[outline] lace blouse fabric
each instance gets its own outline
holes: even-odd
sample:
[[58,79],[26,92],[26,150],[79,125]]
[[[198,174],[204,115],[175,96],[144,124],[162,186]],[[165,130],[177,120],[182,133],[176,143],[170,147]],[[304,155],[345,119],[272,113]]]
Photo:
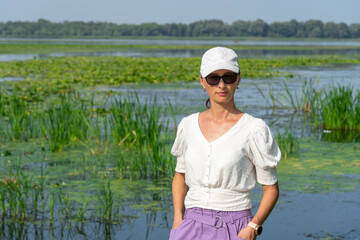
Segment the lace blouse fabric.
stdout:
[[185,208],[198,207],[222,211],[238,211],[251,208],[251,202],[249,196],[249,191],[254,188],[256,181],[265,185],[274,185],[277,181],[277,174],[276,167],[280,160],[281,156],[280,150],[267,124],[261,119],[257,118],[245,113],[236,124],[220,137],[209,143],[202,133],[199,126],[198,119],[199,113],[195,113],[182,119],[178,126],[177,135],[171,150],[172,154],[177,157],[176,172],[185,173],[185,181],[189,188],[185,200]]

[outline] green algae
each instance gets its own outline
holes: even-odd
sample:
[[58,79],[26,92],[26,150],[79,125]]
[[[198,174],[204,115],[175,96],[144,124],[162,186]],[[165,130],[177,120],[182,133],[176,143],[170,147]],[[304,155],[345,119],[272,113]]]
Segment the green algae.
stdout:
[[280,163],[278,167],[279,180],[281,188],[286,191],[322,192],[325,191],[350,191],[360,186],[360,180],[359,176],[360,166],[360,153],[359,149],[360,143],[345,143],[325,142],[317,140],[313,138],[307,138],[305,139],[300,139],[300,152],[291,156],[287,159],[283,159]]

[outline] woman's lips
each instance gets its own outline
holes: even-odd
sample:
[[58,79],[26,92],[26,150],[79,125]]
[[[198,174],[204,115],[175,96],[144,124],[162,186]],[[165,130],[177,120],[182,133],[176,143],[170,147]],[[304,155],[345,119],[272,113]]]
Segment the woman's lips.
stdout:
[[227,92],[218,92],[217,95],[222,96],[226,96]]

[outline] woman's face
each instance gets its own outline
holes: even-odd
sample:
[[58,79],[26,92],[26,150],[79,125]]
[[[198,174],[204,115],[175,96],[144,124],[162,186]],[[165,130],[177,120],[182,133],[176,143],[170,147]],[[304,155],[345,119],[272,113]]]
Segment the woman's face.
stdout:
[[[218,84],[214,85],[212,85],[208,84],[208,83],[204,77],[200,76],[200,80],[201,84],[203,87],[208,93],[211,101],[221,104],[233,103],[234,95],[236,89],[240,82],[240,74],[238,74],[234,83],[226,84],[222,78],[220,80]],[[232,75],[237,74],[231,71],[223,69],[212,72],[207,77],[216,75],[220,76]]]

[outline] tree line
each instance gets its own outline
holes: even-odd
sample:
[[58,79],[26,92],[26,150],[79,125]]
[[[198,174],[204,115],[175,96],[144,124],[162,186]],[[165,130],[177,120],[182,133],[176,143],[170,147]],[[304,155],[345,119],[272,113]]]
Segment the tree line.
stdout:
[[286,22],[274,22],[269,24],[260,19],[253,21],[248,21],[238,20],[228,24],[220,20],[209,20],[197,21],[189,24],[175,23],[160,24],[154,23],[132,24],[119,24],[103,22],[99,22],[67,21],[59,23],[54,23],[44,19],[40,19],[36,22],[16,21],[0,22],[0,37],[30,37],[39,38],[78,37],[123,37],[128,36],[132,37],[143,36],[158,36],[181,37],[279,37],[318,38],[360,38],[360,23],[355,23],[348,25],[345,23],[323,22],[319,20],[310,20],[303,22],[293,20]]

